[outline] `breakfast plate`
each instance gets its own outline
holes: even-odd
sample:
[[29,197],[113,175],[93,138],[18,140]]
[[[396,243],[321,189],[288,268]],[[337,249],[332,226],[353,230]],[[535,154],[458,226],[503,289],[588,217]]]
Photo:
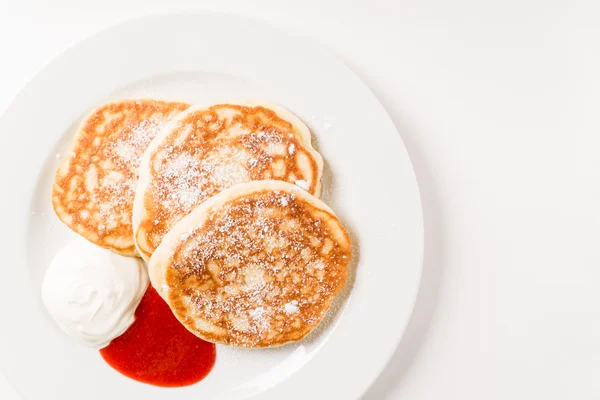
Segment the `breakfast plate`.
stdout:
[[[419,194],[411,163],[397,130],[376,98],[352,71],[326,49],[306,39],[294,36],[267,25],[233,15],[180,13],[151,16],[121,24],[77,44],[47,65],[19,94],[0,119],[0,130],[5,151],[0,160],[0,174],[5,192],[0,201],[5,213],[2,240],[5,272],[0,304],[3,320],[0,335],[0,371],[24,400],[59,399],[63,400],[120,398],[171,399],[295,399],[318,398],[355,399],[361,396],[385,366],[399,342],[410,317],[419,284],[422,264],[423,228]],[[254,349],[217,345],[216,363],[206,378],[194,385],[177,388],[163,388],[139,383],[116,372],[93,350],[79,346],[62,333],[42,303],[41,290],[43,277],[53,257],[76,235],[61,223],[54,213],[51,199],[55,172],[68,153],[80,121],[98,104],[125,98],[151,98],[181,101],[191,104],[213,104],[239,99],[266,99],[285,106],[310,128],[314,147],[324,158],[321,199],[334,211],[348,233],[353,251],[346,283],[317,328],[301,341],[274,348]]]

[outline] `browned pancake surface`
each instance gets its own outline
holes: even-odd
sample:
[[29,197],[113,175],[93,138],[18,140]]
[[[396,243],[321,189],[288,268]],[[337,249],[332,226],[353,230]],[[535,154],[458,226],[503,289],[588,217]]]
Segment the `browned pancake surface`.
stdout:
[[305,147],[305,140],[311,141],[299,134],[291,123],[279,117],[273,110],[259,106],[252,107],[228,104],[221,104],[191,112],[179,119],[177,125],[155,152],[149,151],[149,181],[143,198],[144,214],[138,227],[134,227],[139,250],[149,258],[170,228],[196,206],[224,189],[243,182],[270,179],[286,181],[297,185],[310,193],[318,196],[320,191],[321,158],[313,149]]
[[70,154],[65,158],[56,174],[52,197],[54,209],[59,218],[73,230],[94,243],[124,255],[136,255],[131,223],[135,186],[140,158],[161,124],[188,107],[188,104],[145,99],[118,101],[101,106],[85,119],[79,128]]
[[188,235],[174,251],[170,266],[166,269],[164,282],[168,287],[163,293],[175,314],[192,332],[209,341],[246,347],[270,347],[302,339],[320,322],[332,301],[345,284],[351,253],[350,243],[347,234],[335,216],[294,194],[266,190],[227,202],[224,206],[212,211],[204,224]]

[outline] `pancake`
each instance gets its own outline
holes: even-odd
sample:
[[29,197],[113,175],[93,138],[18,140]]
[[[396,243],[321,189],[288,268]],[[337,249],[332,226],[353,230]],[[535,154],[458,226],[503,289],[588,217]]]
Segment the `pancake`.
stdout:
[[162,124],[190,106],[183,103],[142,99],[117,101],[105,104],[94,110],[83,120],[77,131],[71,151],[62,162],[56,174],[52,196],[53,207],[59,219],[74,231],[94,243],[122,255],[129,256],[137,256],[134,242],[131,221],[135,187],[140,158]]
[[331,209],[320,200],[294,185],[279,181],[255,181],[240,184],[219,193],[196,208],[173,227],[152,256],[149,265],[149,273],[152,284],[169,305],[180,322],[195,335],[210,342],[251,348],[272,347],[300,340],[319,324],[335,297],[345,285],[348,265],[351,258],[351,246],[347,233]]
[[283,180],[296,184],[316,196],[320,195],[323,163],[322,158],[312,147],[310,130],[297,117],[280,106],[255,103],[221,104],[208,107],[194,106],[182,113],[165,126],[151,143],[142,159],[134,206],[133,225],[136,246],[141,256],[147,260],[173,225],[199,204],[222,190],[242,182],[268,179]]

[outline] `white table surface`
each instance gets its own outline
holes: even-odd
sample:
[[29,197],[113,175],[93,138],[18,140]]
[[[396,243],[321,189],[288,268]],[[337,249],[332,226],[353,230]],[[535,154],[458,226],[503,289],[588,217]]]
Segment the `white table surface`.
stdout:
[[[424,275],[416,308],[407,333],[386,370],[364,399],[600,399],[600,131],[600,2],[593,0],[390,0],[212,1],[106,0],[86,3],[78,0],[31,1],[0,0],[0,111],[4,110],[30,77],[59,52],[99,30],[129,18],[157,11],[188,9],[232,11],[257,17],[320,40],[341,56],[373,90],[393,118],[413,160],[423,199],[426,234]],[[0,400],[19,399],[1,377]]]

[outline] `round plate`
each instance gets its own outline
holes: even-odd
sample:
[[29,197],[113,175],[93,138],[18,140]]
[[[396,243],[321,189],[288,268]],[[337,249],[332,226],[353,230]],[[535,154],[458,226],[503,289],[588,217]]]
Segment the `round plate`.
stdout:
[[[71,48],[48,65],[24,88],[0,120],[0,130],[4,151],[0,161],[0,177],[4,189],[0,202],[4,212],[2,233],[4,282],[0,295],[2,326],[0,333],[0,370],[25,400],[59,399],[63,400],[120,398],[168,399],[354,399],[359,397],[379,374],[394,351],[409,320],[419,283],[423,248],[422,215],[417,185],[406,150],[388,115],[368,88],[342,63],[323,47],[256,22],[231,15],[168,14],[148,17],[113,27]],[[281,104],[302,118],[314,132],[315,143],[325,160],[324,199],[334,209],[352,236],[355,254],[347,286],[317,330],[300,343],[269,350],[245,350],[218,346],[216,366],[206,379],[193,386],[177,389],[156,388],[125,378],[105,364],[96,351],[80,347],[59,331],[42,305],[40,295],[41,278],[51,258],[74,234],[59,222],[52,210],[50,195],[53,176],[81,118],[93,107],[111,99],[144,96],[204,103],[241,99],[262,99]]]

